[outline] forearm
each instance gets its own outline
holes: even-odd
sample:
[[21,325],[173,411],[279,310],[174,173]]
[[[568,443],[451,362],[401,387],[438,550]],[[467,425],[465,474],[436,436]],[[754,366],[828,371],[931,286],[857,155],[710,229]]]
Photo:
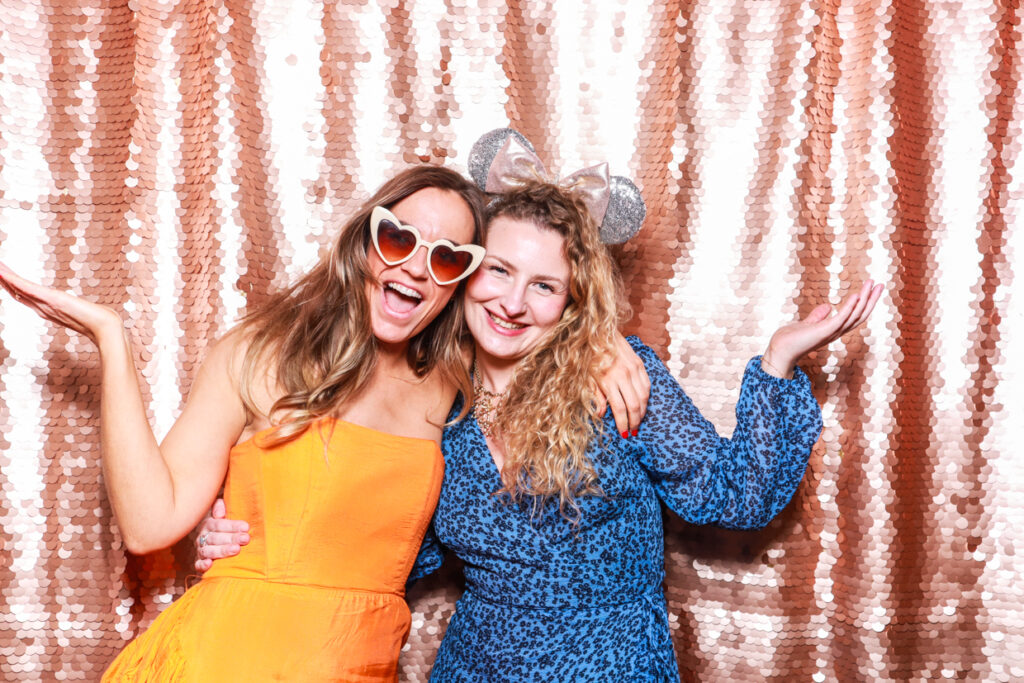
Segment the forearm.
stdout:
[[821,431],[821,411],[811,393],[809,379],[800,371],[790,380],[778,379],[755,361],[749,362],[736,412],[737,426],[732,438],[727,441],[729,452],[727,472],[734,477],[735,499],[724,510],[722,525],[741,528],[758,528],[770,522],[790,501],[804,475],[811,449]]
[[183,535],[174,523],[174,488],[170,470],[163,457],[147,417],[130,344],[123,330],[110,325],[97,338],[102,366],[101,401],[101,435],[102,465],[106,489],[127,548],[134,553],[145,553],[171,544]]
[[753,528],[767,524],[790,499],[804,473],[809,452],[820,428],[820,413],[805,375],[797,371],[796,379],[786,380],[770,375],[756,360],[748,363],[736,411],[737,423],[732,438],[723,438],[689,400],[675,381],[662,366],[648,366],[652,379],[652,408],[641,427],[637,453],[652,479],[659,496],[673,511],[692,523],[713,524],[736,528]]

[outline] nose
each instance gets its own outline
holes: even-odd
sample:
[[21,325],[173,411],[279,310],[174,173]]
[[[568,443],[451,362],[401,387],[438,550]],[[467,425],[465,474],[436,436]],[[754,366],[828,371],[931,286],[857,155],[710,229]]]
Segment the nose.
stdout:
[[401,264],[402,269],[411,276],[417,279],[424,279],[428,276],[427,261],[427,253],[428,249],[426,245],[421,245],[417,247],[415,252],[411,258]]
[[526,310],[524,288],[518,285],[513,285],[506,290],[500,301],[503,311],[510,319],[523,314]]

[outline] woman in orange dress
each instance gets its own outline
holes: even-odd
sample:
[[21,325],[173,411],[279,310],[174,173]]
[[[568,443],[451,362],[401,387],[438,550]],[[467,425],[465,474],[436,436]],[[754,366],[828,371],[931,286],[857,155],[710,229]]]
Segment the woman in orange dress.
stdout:
[[117,311],[23,279],[0,265],[0,285],[43,317],[87,335],[98,346],[102,365],[101,436],[105,484],[124,540],[131,553],[143,553],[171,545],[189,533],[206,512],[224,482],[229,515],[251,522],[251,539],[242,554],[221,563],[158,617],[152,626],[121,653],[104,676],[105,681],[395,680],[398,654],[408,634],[410,617],[403,588],[438,497],[443,467],[439,445],[441,429],[457,391],[469,394],[471,384],[458,343],[464,317],[458,284],[480,263],[481,194],[472,183],[450,170],[425,165],[407,170],[384,184],[345,226],[329,253],[298,282],[272,297],[210,348],[179,418],[159,445],[148,423],[129,341]]

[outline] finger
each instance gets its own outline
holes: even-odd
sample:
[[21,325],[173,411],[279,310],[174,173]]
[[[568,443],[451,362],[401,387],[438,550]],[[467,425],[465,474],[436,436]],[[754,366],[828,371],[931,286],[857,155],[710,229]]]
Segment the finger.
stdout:
[[77,297],[66,292],[27,281],[7,269],[1,275],[0,283],[16,300],[25,305],[49,322],[66,327],[95,341],[95,334],[85,321],[90,320],[98,324],[99,320],[95,311],[95,304],[90,304]]
[[621,386],[621,397],[626,410],[627,422],[625,427],[627,434],[632,435],[639,426],[642,414],[641,407],[641,401],[632,383]]
[[883,291],[883,286],[879,284],[874,286],[869,293],[868,300],[860,317],[856,324],[858,326],[864,323],[870,315],[879,299]]
[[633,433],[637,430],[645,415],[650,396],[650,381],[645,368],[641,365],[640,371],[633,375],[633,385],[638,405],[638,410],[635,420],[631,426]]
[[43,303],[41,299],[23,288],[17,286],[7,279],[0,279],[0,284],[16,301],[32,308],[37,309]]
[[194,565],[196,570],[200,572],[204,572],[208,570],[213,564],[212,560],[199,558],[195,561]]
[[836,333],[835,337],[837,338],[844,335],[848,332],[854,330],[865,322],[873,309],[882,291],[881,285],[874,285],[872,281],[868,280],[865,284],[860,294],[861,301],[851,317],[842,328]]
[[223,498],[217,498],[214,503],[211,510],[211,517],[218,519],[222,519],[226,517],[226,504]]
[[867,280],[858,293],[856,304],[847,322],[850,325],[855,325],[856,320],[858,320],[868,302],[872,284],[870,280]]
[[836,314],[836,318],[840,318],[845,321],[850,319],[850,318],[857,309],[861,300],[861,292],[859,291],[849,293],[842,303]]
[[232,534],[213,532],[211,533],[202,533],[197,539],[197,553],[199,557],[212,557],[216,548],[221,548],[225,546],[238,545],[234,542]]
[[814,333],[817,339],[809,342],[806,349],[800,355],[814,349],[826,347],[844,334],[847,329],[856,301],[856,294],[851,294],[833,316],[812,326],[808,331]]
[[628,409],[619,389],[615,389],[606,395],[606,399],[612,411],[617,433],[625,438],[629,433],[629,414]]
[[245,545],[250,541],[248,533],[242,532],[213,532],[205,535],[205,547]]
[[7,279],[0,278],[0,286],[10,294],[15,299],[20,301],[22,297],[20,290],[15,287],[6,280]]
[[828,343],[840,338],[856,327],[856,325],[858,314],[856,310],[851,312],[849,316],[842,322],[842,325],[831,334],[829,338]]
[[246,533],[249,529],[248,523],[242,520],[220,519],[211,517],[203,524],[203,532],[209,536],[213,536],[217,534]]
[[200,550],[200,556],[205,559],[210,560],[215,560],[238,555],[241,549],[239,545],[235,544],[228,544],[226,545],[207,545]]

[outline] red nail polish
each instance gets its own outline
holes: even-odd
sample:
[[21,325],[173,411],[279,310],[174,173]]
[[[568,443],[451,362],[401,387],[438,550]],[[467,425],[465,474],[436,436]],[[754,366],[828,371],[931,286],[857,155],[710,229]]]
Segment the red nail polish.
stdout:
[[638,429],[633,429],[632,432],[632,436],[634,437],[638,436]]
[[622,438],[626,438],[628,437],[628,433],[627,431],[623,431],[621,434]]

